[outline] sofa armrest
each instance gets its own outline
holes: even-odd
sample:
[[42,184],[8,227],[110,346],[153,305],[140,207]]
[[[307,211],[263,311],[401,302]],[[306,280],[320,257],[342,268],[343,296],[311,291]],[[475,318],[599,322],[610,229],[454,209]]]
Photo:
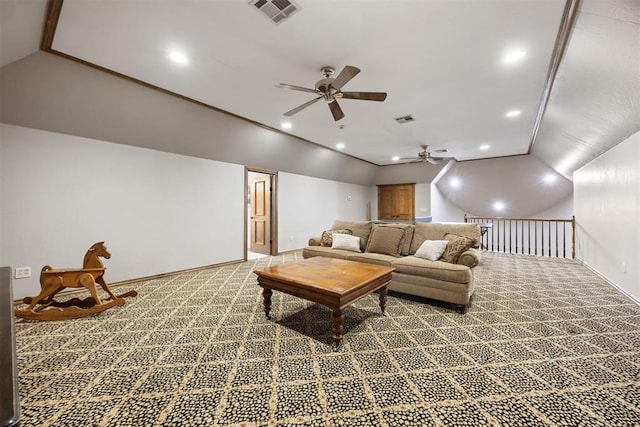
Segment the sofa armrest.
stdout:
[[308,246],[321,246],[321,237],[311,237],[308,242]]
[[463,252],[459,257],[457,263],[463,265],[473,268],[479,264],[481,257],[481,252],[477,249],[472,248]]

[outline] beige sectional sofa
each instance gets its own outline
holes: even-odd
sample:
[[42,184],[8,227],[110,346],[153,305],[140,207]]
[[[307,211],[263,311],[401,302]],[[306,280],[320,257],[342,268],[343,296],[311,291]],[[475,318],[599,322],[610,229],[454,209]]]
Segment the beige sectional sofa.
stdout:
[[[302,254],[304,258],[320,256],[391,266],[395,268],[388,290],[450,303],[461,313],[466,313],[475,288],[473,268],[479,264],[481,255],[479,250],[480,230],[477,224],[463,223],[418,223],[414,224],[376,223],[369,221],[344,221],[338,220],[320,237],[310,238],[308,246],[304,248]],[[427,241],[450,240],[443,258],[435,260],[425,259],[421,247]],[[358,236],[360,245],[348,250],[331,247],[335,233]],[[335,241],[346,239],[340,235]],[[464,241],[466,246],[461,249],[460,244]],[[424,247],[438,242],[428,242]],[[352,241],[358,241],[352,237],[348,237]],[[415,256],[419,250],[420,257]]]

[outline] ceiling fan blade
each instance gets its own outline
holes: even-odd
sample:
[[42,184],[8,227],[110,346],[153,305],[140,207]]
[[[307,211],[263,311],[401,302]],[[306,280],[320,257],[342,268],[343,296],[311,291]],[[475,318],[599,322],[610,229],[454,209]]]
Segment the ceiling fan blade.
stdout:
[[375,101],[383,101],[387,98],[387,93],[383,92],[339,92],[334,96],[346,99],[353,99]]
[[435,165],[440,163],[442,159],[435,158],[431,157],[427,157],[426,160],[428,162]]
[[288,117],[293,115],[305,108],[315,103],[324,97],[320,96],[318,97],[299,106],[295,108],[284,113],[285,114],[283,115]]
[[335,89],[335,90],[339,90],[348,82],[354,77],[361,71],[359,68],[352,66],[346,65],[340,73],[331,84],[331,87]]
[[328,103],[328,104],[335,121],[338,121],[345,117],[345,116],[342,110],[336,100],[335,100],[329,103]]
[[283,88],[312,93],[318,93],[318,91],[314,89],[297,86],[288,84],[280,83],[275,87]]

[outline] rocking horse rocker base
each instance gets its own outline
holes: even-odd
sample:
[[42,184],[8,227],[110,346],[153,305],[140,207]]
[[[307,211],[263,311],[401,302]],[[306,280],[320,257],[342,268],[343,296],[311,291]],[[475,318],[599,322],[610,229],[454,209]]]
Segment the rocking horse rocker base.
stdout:
[[[103,277],[105,268],[98,257],[102,256],[109,259],[111,255],[106,249],[102,241],[93,245],[87,252],[85,256],[82,269],[54,269],[49,266],[43,266],[40,277],[41,291],[35,298],[25,297],[22,301],[29,306],[25,309],[15,311],[15,315],[22,318],[38,320],[62,320],[73,319],[99,313],[112,307],[125,305],[125,297],[133,297],[137,295],[137,291],[132,291],[116,296],[109,288]],[[68,287],[75,288],[85,287],[92,295],[84,299],[74,298],[60,302],[53,299],[56,294]],[[109,296],[108,300],[101,300],[97,293],[96,282]]]
[[[53,320],[65,320],[74,319],[100,313],[112,307],[125,305],[126,301],[125,298],[138,296],[136,291],[131,291],[117,296],[115,300],[104,300],[101,304],[97,304],[93,297],[88,297],[83,299],[75,298],[61,302],[53,300],[46,304],[40,304],[40,306],[34,309],[15,310],[15,315],[22,318],[34,320],[42,320],[46,321]],[[24,297],[23,302],[28,305],[32,300],[32,297]]]

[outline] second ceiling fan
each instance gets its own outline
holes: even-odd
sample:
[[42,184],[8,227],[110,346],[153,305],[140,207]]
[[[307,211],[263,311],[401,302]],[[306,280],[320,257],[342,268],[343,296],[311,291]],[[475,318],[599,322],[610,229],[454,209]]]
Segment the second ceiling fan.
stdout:
[[440,154],[448,152],[446,149],[442,149],[431,151],[427,148],[429,148],[428,144],[419,146],[423,149],[416,157],[404,158],[398,160],[404,161],[408,161],[408,163],[423,163],[427,162],[435,165],[439,163],[443,160],[450,160],[452,157],[437,156],[433,156],[433,153]]
[[284,83],[280,83],[278,87],[317,94],[317,97],[295,108],[284,113],[284,116],[291,116],[313,104],[323,99],[326,101],[329,107],[335,121],[337,121],[345,117],[344,113],[336,100],[340,98],[347,99],[353,99],[375,101],[385,101],[387,94],[386,92],[344,92],[340,89],[361,71],[359,68],[347,64],[335,79],[331,77],[335,71],[332,67],[326,66],[321,69],[324,78],[316,82],[314,89],[302,87]]

